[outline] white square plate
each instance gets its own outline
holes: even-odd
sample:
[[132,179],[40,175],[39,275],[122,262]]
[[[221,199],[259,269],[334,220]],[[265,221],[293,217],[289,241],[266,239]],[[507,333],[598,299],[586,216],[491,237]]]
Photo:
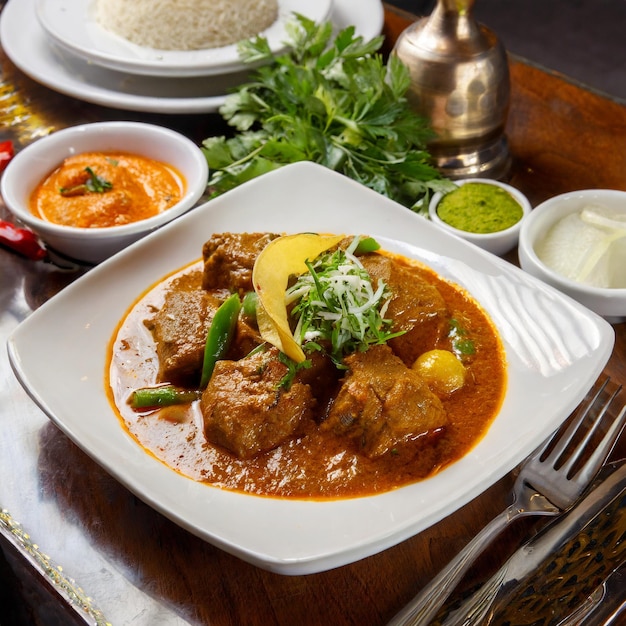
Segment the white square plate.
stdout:
[[[449,515],[510,471],[568,417],[600,374],[613,348],[614,329],[597,315],[510,264],[444,232],[420,216],[341,175],[311,163],[297,163],[258,178],[194,210],[99,265],[35,311],[14,332],[8,342],[10,361],[20,382],[52,421],[91,457],[140,498],[178,524],[215,545],[255,565],[284,574],[307,574],[347,564],[395,545]],[[501,410],[485,437],[462,459],[431,478],[378,496],[330,501],[306,501],[259,497],[226,491],[185,478],[148,455],[122,428],[107,399],[105,384],[108,345],[120,320],[139,295],[161,278],[201,256],[202,245],[214,232],[298,232],[307,231],[369,234],[380,239],[384,247],[418,259],[468,291],[490,315],[503,340],[508,368],[508,388]]]

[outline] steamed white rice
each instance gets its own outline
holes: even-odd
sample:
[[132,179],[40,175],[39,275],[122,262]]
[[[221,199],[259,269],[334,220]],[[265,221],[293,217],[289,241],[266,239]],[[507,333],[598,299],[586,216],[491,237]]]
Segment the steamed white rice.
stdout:
[[96,0],[96,19],[102,27],[140,46],[168,50],[194,50],[226,46],[254,36],[269,27],[278,17],[278,0]]

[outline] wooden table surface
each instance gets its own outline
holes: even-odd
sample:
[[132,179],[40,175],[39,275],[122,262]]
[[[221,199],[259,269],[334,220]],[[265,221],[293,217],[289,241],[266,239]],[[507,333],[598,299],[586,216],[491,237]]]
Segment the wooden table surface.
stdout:
[[[5,557],[3,567],[17,573],[17,581],[10,583],[25,603],[17,610],[27,624],[72,623],[154,625],[158,624],[263,625],[383,625],[482,527],[506,506],[514,474],[505,477],[481,496],[423,533],[379,554],[338,569],[306,576],[284,576],[261,570],[207,544],[161,516],[116,482],[45,418],[15,380],[4,352],[0,353],[0,538]],[[533,205],[561,192],[585,188],[626,189],[626,106],[516,58],[511,59],[512,95],[507,131],[514,162],[511,181],[529,197]],[[108,119],[141,119],[169,125],[199,140],[216,132],[221,122],[213,115],[171,116],[143,115],[89,105],[47,90],[22,75],[1,52],[2,78],[0,89],[0,139],[14,138],[17,149],[55,129],[85,121]],[[30,262],[0,248],[0,335],[3,341],[23,318],[86,270]],[[472,580],[483,578],[495,562],[500,562],[538,523],[519,523],[472,572]],[[626,383],[626,326],[615,324],[616,346],[605,371],[615,383]],[[388,47],[414,18],[386,5],[385,33]],[[626,436],[615,449],[614,458],[626,457]],[[0,218],[11,219],[7,209],[0,203]],[[514,252],[508,260],[518,261]]]

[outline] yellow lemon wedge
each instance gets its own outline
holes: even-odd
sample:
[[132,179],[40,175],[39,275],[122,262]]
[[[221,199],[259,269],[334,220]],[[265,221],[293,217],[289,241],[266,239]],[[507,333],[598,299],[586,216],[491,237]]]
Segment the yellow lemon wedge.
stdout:
[[259,255],[254,265],[252,277],[254,289],[258,296],[257,319],[260,334],[264,340],[275,346],[297,363],[304,361],[306,357],[300,345],[296,342],[290,329],[285,294],[290,276],[299,276],[307,271],[306,260],[312,261],[323,252],[339,243],[346,236],[342,235],[320,235],[312,233],[282,236],[270,242]]

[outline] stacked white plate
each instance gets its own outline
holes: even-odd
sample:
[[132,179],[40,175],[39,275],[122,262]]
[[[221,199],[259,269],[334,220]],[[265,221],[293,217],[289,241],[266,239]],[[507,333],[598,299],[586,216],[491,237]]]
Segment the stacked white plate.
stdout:
[[[0,42],[7,56],[19,69],[36,81],[59,92],[93,103],[122,109],[161,113],[195,113],[214,112],[221,106],[229,90],[247,80],[250,68],[241,63],[235,45],[196,51],[165,51],[138,46],[103,29],[93,17],[93,0],[10,0],[0,15]],[[275,23],[262,33],[275,53],[283,51],[288,37],[284,27],[295,11],[317,22],[331,20],[337,30],[353,25],[357,34],[367,39],[377,36],[382,30],[384,14],[381,0],[278,0],[279,16]]]

